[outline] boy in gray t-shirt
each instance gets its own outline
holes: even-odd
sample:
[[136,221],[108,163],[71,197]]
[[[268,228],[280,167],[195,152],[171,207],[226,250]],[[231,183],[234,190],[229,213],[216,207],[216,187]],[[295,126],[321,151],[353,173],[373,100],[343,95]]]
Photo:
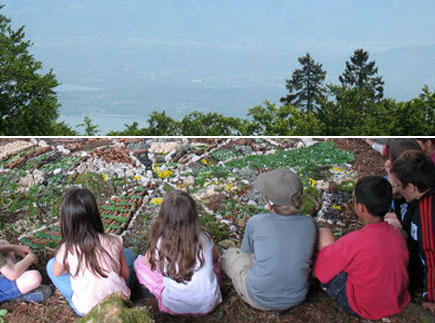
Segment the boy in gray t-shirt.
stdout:
[[309,287],[308,281],[318,232],[317,225],[311,217],[299,214],[303,189],[302,183],[296,174],[286,169],[278,169],[273,171],[259,175],[254,183],[254,187],[262,194],[270,213],[255,215],[247,223],[241,249],[232,248],[223,253],[222,265],[225,272],[231,278],[236,290],[243,300],[255,308],[263,310],[284,310],[295,306],[304,301]]

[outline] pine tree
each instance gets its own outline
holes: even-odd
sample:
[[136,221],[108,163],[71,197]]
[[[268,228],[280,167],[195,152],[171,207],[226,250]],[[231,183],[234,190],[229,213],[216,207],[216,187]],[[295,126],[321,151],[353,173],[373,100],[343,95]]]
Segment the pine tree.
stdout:
[[0,14],[0,135],[50,135],[65,128],[65,125],[58,127],[55,121],[57,119],[59,106],[54,88],[59,85],[52,71],[41,75],[42,64],[29,53],[28,48],[32,45],[30,41],[25,40],[24,27],[20,27],[16,31],[11,28],[10,19]]
[[342,86],[346,86],[350,88],[367,89],[371,95],[373,99],[380,99],[383,97],[384,83],[381,76],[376,76],[378,72],[378,68],[375,65],[375,61],[368,62],[369,55],[368,52],[362,49],[357,49],[351,57],[349,61],[346,62],[346,67],[344,73],[339,78],[340,83],[341,81]]
[[315,112],[320,109],[319,100],[324,98],[326,90],[322,83],[325,80],[326,72],[322,70],[322,64],[316,63],[308,53],[306,55],[298,58],[299,63],[302,65],[302,69],[297,69],[292,73],[292,78],[286,80],[286,87],[290,93],[285,97],[281,98],[280,101],[286,105],[294,105],[300,109],[311,112]]

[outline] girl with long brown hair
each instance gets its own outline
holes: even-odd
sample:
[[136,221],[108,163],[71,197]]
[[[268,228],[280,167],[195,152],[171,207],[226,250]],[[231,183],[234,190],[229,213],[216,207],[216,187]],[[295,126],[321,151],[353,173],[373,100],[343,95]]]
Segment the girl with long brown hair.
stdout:
[[187,193],[180,191],[172,191],[164,195],[158,218],[152,227],[149,238],[149,248],[146,254],[138,257],[134,264],[134,268],[139,281],[143,285],[158,299],[159,310],[172,314],[195,315],[205,315],[213,311],[222,300],[218,279],[220,272],[218,261],[219,256],[210,236],[200,225],[195,201]]
[[51,259],[47,265],[47,272],[54,284],[63,294],[77,314],[82,315],[86,314],[105,297],[115,292],[120,292],[130,298],[130,291],[126,282],[130,275],[128,263],[133,264],[134,256],[130,249],[123,249],[122,237],[104,233],[103,225],[95,198],[88,189],[76,188],[70,190],[65,195],[61,207],[61,231],[62,239],[55,258]]

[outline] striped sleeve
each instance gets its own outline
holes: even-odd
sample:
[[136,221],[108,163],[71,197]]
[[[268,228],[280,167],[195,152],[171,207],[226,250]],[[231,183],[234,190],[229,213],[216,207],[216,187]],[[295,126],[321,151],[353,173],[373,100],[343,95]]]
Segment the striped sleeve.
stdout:
[[435,230],[435,201],[432,194],[428,196],[428,197],[420,201],[420,210],[421,232],[422,235],[420,243],[425,261],[425,276],[427,297],[430,302],[435,302],[435,242],[435,238],[434,234]]

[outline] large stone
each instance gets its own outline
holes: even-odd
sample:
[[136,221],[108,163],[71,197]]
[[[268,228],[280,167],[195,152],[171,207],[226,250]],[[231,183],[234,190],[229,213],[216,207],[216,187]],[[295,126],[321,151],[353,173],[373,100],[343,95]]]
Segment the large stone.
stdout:
[[126,296],[120,293],[115,293],[108,296],[97,305],[86,315],[77,321],[81,323],[98,323],[102,322],[109,323],[119,323],[154,322],[150,316],[146,307],[136,307],[132,308],[132,303]]

